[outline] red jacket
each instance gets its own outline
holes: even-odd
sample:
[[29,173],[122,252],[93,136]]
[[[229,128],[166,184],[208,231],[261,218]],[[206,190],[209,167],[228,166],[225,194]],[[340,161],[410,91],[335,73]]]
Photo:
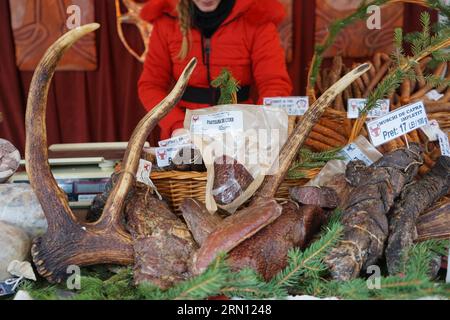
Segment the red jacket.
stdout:
[[[239,82],[241,86],[254,85],[259,96],[257,103],[261,105],[263,97],[276,96],[289,96],[293,88],[286,68],[284,51],[281,45],[276,25],[283,20],[285,13],[283,6],[276,0],[236,0],[236,4],[228,17],[211,38],[210,70],[211,78],[215,79],[224,68],[228,69]],[[164,98],[173,86],[174,79],[178,79],[189,60],[193,57],[197,57],[199,63],[190,80],[189,85],[195,87],[208,88],[207,69],[202,60],[203,55],[201,42],[201,33],[197,30],[192,28],[191,49],[186,59],[180,61],[177,57],[181,47],[182,38],[177,17],[176,6],[177,0],[152,0],[143,8],[142,17],[153,24],[154,28],[151,36],[149,51],[139,83],[139,96],[146,109],[150,110]],[[159,123],[162,139],[168,138],[175,129],[183,127],[186,108],[195,109],[207,107],[208,105],[182,101]],[[254,103],[254,101],[246,101],[242,103]]]

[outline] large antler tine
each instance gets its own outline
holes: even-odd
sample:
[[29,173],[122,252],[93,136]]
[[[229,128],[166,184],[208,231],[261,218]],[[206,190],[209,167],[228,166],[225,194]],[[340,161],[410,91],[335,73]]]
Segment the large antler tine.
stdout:
[[48,160],[46,129],[46,106],[49,87],[57,65],[65,52],[78,40],[87,34],[99,28],[100,24],[94,23],[74,29],[63,36],[48,49],[43,58],[37,67],[32,80],[28,98],[25,122],[26,128],[26,148],[25,152],[26,166],[31,185],[40,202],[47,219],[50,231],[57,227],[55,226],[74,222],[75,218],[70,208],[65,194],[58,186],[51,172]]
[[119,224],[123,210],[124,201],[134,181],[140,158],[144,144],[149,134],[161,119],[168,114],[171,109],[179,102],[188,84],[188,82],[197,64],[197,59],[193,58],[186,67],[171,93],[160,103],[149,112],[140,122],[135,129],[131,137],[124,157],[123,166],[123,170],[118,182],[112,191],[105,206],[102,216],[96,224],[101,228],[114,227]]
[[296,126],[293,132],[290,136],[286,144],[282,148],[279,158],[279,168],[276,174],[266,178],[262,186],[259,191],[258,196],[254,198],[256,202],[263,198],[273,198],[284,178],[291,164],[313,127],[324,113],[326,109],[340,93],[341,93],[354,81],[369,70],[372,64],[366,63],[357,67],[347,74],[326,91],[308,110]]

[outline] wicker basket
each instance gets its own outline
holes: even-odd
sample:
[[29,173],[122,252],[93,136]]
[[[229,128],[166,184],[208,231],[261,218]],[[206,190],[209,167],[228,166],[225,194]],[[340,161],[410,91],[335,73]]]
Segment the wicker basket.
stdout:
[[[205,196],[207,176],[206,173],[194,172],[166,171],[168,172],[153,172],[151,178],[157,188],[159,193],[165,197],[174,213],[180,213],[180,207],[184,199],[188,198],[192,198],[200,201],[205,202]],[[280,187],[276,195],[276,199],[289,199],[289,188],[295,186],[305,184],[310,179],[314,177],[320,170],[311,170],[309,171],[305,171],[305,179],[286,179]]]

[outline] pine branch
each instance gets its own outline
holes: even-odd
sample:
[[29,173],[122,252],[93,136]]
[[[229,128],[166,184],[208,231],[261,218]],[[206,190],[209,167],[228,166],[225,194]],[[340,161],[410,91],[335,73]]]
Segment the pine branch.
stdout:
[[[407,57],[403,55],[403,34],[401,29],[396,29],[394,36],[394,51],[392,55],[395,63],[395,67],[390,72],[379,84],[369,96],[367,104],[361,113],[360,122],[364,122],[368,112],[377,106],[377,101],[387,97],[399,88],[403,81],[408,78],[415,79],[416,75],[412,71],[415,66],[423,59],[428,56],[434,54],[439,56],[444,59],[448,56],[440,51],[450,45],[450,34],[449,29],[440,30],[440,32],[433,36],[431,35],[430,22],[430,15],[426,12],[421,13],[422,32],[415,34],[407,39],[412,44],[413,57]],[[445,80],[440,81],[436,77],[428,76],[427,79],[441,85],[445,85]]]
[[321,168],[325,166],[328,161],[335,160],[343,160],[344,158],[338,154],[342,148],[335,148],[327,151],[321,152],[314,152],[306,148],[302,148],[299,152],[299,160],[294,162],[288,172],[288,178],[293,179],[300,179],[306,177],[305,170]]
[[320,70],[323,60],[323,55],[334,43],[336,39],[340,32],[348,26],[352,24],[357,21],[365,19],[369,16],[367,12],[368,8],[372,5],[381,6],[387,3],[390,0],[374,0],[372,1],[363,1],[356,11],[348,16],[344,18],[333,21],[328,28],[328,34],[322,44],[316,44],[314,52],[314,56],[313,61],[311,67],[311,71],[309,76],[310,88],[314,88],[316,83],[318,74]]
[[264,281],[261,276],[252,269],[244,269],[236,274],[231,275],[229,281],[225,287],[221,289],[221,293],[230,297],[244,297],[247,299],[278,298],[279,299],[287,296],[287,291],[284,289],[265,282]]
[[240,89],[239,82],[233,77],[231,73],[228,69],[224,68],[221,73],[216,79],[211,82],[211,85],[215,88],[220,88],[220,97],[218,103],[219,105],[230,104],[237,104],[237,93]]
[[296,248],[289,251],[288,256],[288,266],[271,280],[271,283],[278,287],[287,288],[297,285],[301,276],[305,274],[310,277],[314,277],[326,269],[326,268],[322,261],[325,256],[339,240],[341,236],[343,228],[340,223],[334,223],[327,228],[327,232],[318,240],[316,241],[308,248],[303,252]]
[[225,263],[226,255],[221,253],[215,261],[203,274],[182,283],[169,290],[168,297],[174,300],[197,299],[204,299],[219,294],[221,288],[225,285],[229,271],[228,265]]

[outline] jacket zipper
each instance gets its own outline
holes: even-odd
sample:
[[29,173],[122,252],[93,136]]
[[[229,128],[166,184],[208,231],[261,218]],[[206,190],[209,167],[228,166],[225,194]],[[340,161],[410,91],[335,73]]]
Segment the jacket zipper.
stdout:
[[215,105],[216,103],[216,90],[212,87],[211,82],[212,82],[211,75],[210,61],[211,49],[211,39],[209,38],[204,38],[202,34],[201,40],[202,38],[202,48],[203,64],[206,66],[207,70],[207,80],[210,92],[210,101],[211,105]]

